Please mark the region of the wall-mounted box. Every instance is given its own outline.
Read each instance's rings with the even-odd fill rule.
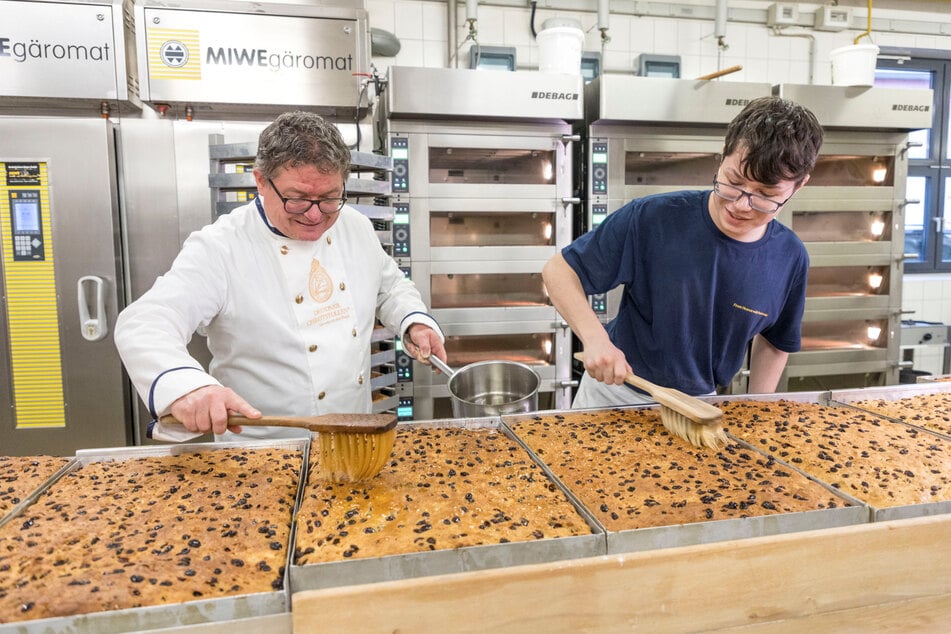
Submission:
[[[791,3],[775,3],[769,6],[767,17],[767,23],[769,27],[797,25],[799,17],[799,8],[797,4]]]
[[[814,21],[814,28],[818,30],[829,31],[839,31],[844,30],[850,27],[852,20],[852,7],[846,7],[825,5],[816,11]]]

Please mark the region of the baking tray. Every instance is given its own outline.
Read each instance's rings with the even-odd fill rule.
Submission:
[[[870,512],[863,503],[790,465],[736,438],[730,438],[733,442],[775,461],[800,476],[817,483],[843,502],[852,505],[829,509],[742,518],[718,520],[615,531],[606,529],[589,509],[590,514],[605,532],[607,553],[616,554],[693,545],[793,532],[867,523]],[[657,409],[656,405],[582,409],[541,412],[525,415],[502,416],[503,421],[507,427],[525,419],[540,415],[549,415],[597,412],[601,410],[614,410]],[[569,485],[562,481],[545,465],[550,477],[556,481],[577,500]],[[818,398],[818,394],[796,393],[795,397],[804,400]],[[710,397],[702,400],[723,400],[722,397]],[[543,464],[541,457],[535,456],[536,460]],[[776,394],[776,400],[786,395]]]
[[[27,493],[21,501],[13,506],[4,514],[0,516],[0,527],[10,521],[22,512],[23,509],[32,504],[41,492],[63,475],[75,468],[75,458],[69,458],[66,463],[45,479],[37,484],[31,492]]]
[[[926,375],[918,376],[916,380],[917,383],[951,383],[951,374],[944,374],[942,375]]]
[[[951,393],[951,382],[931,382],[927,383],[905,384],[850,390],[832,390],[830,397],[833,404],[863,411],[893,423],[913,428],[920,433],[933,435],[951,451],[951,435],[947,434],[878,412],[872,409],[856,405],[852,402],[875,399],[898,400],[915,396],[940,393]],[[883,508],[871,507],[872,521],[883,521],[949,513],[951,513],[951,500]]]
[[[921,394],[951,391],[951,384],[944,386],[937,384],[902,384],[904,385],[873,387],[845,390],[833,390],[813,393],[757,394],[714,397],[710,401],[752,400],[762,401],[789,400],[799,402],[809,402],[831,407],[852,409],[873,415],[887,422],[913,428],[920,432],[935,436],[937,442],[951,442],[951,438],[946,437],[938,432],[893,419],[876,412],[852,405],[847,401],[854,400],[866,400],[878,398],[895,399]],[[951,512],[951,501],[903,505],[891,507],[878,507],[863,500],[857,500],[868,509],[869,521],[874,522],[910,518]],[[811,474],[793,465],[793,468],[818,481],[823,482],[823,477]],[[835,487],[831,487],[841,495],[853,498]]]
[[[603,530],[589,512],[555,481],[569,501],[591,530],[592,534],[542,539],[536,541],[472,546],[361,559],[290,566],[290,586],[292,593],[306,590],[411,578],[594,556],[605,554],[605,539]],[[407,426],[436,428],[495,429],[524,449],[522,445],[497,417],[477,418],[438,420],[399,423],[398,429]],[[533,454],[529,453],[529,457],[550,477],[549,473]]]
[[[65,617],[57,617],[0,624],[0,634],[38,634],[82,632],[95,632],[99,634],[110,634],[225,621],[275,614],[290,613],[289,566],[293,551],[293,525],[292,521],[284,573],[283,590],[171,604],[90,613]],[[184,454],[234,448],[283,448],[301,451],[302,464],[295,504],[296,509],[302,493],[308,461],[310,440],[306,437],[271,441],[201,443],[158,445],[122,448],[87,449],[77,451],[75,460],[31,496],[31,503],[59,478],[87,464],[98,462]],[[29,506],[25,504],[20,509],[21,513]]]
[[[846,406],[861,410],[889,420],[910,426],[924,432],[937,435],[951,442],[951,435],[926,427],[918,425],[913,422],[894,417],[867,407],[857,405],[854,401],[859,401],[879,399],[891,401],[895,401],[920,395],[943,394],[951,394],[951,382],[924,382],[920,383],[873,387],[861,389],[845,390],[835,390],[830,393],[830,400],[833,404]]]

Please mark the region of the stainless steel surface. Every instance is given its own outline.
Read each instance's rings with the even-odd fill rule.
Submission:
[[[576,498],[565,494],[591,529],[592,534],[539,540],[532,542],[516,542],[438,550],[373,558],[305,565],[292,565],[290,569],[290,585],[292,593],[306,590],[411,578],[424,576],[554,561],[603,555],[605,551],[604,533],[586,509],[577,503]],[[495,430],[516,442],[510,430],[501,424],[499,417],[479,417],[446,421],[423,421],[400,424],[417,427],[448,427],[490,431]],[[539,463],[534,455],[528,451],[530,460]]]
[[[392,89],[387,92],[387,109],[391,117],[406,118],[505,119],[573,121],[583,119],[583,77],[575,75],[521,71],[499,73],[459,69],[419,68],[403,66],[390,66],[389,73]],[[498,107],[504,100],[505,108]]]
[[[361,75],[369,72],[369,30],[366,10],[356,2],[324,2],[319,4],[199,0],[183,8],[156,0],[138,0],[135,9],[135,32],[142,101],[166,105],[179,117],[189,108],[197,118],[232,118],[236,113],[269,112],[273,113],[302,106],[326,116],[363,119],[369,104],[359,98]]]
[[[771,86],[766,83],[715,81],[630,76],[621,74],[603,74],[585,86],[585,117],[588,122],[601,121],[648,122],[684,124],[706,124],[725,125],[735,117],[750,100],[770,94]]]
[[[457,370],[453,369],[435,355],[429,358],[431,364],[446,375],[455,418],[467,418],[535,411],[538,406],[538,392],[540,380],[536,372],[527,365],[510,361],[488,360],[471,363]]]
[[[934,345],[943,346],[949,343],[949,326],[943,323],[908,320],[903,320],[901,324],[901,335],[900,342],[902,346],[929,345]]]
[[[565,213],[565,205],[553,196],[541,199],[495,197],[494,190],[490,196],[442,198],[413,198],[407,202],[410,236],[409,253],[412,260],[431,261],[503,261],[524,260],[545,261],[555,253],[559,245],[567,244],[571,237],[570,215]]]
[[[509,361],[482,361],[459,368],[449,379],[449,389],[453,402],[453,411],[456,418],[465,418],[535,411],[538,407],[538,390],[540,386],[540,378],[528,365]]]
[[[73,616],[33,620],[0,625],[0,634],[45,634],[49,632],[93,631],[114,633],[143,631],[152,629],[227,621],[251,617],[282,614],[290,611],[289,569],[293,551],[293,522],[287,552],[283,589],[276,591],[189,602],[91,613]],[[300,439],[268,441],[179,444],[116,448],[97,448],[81,449],[76,452],[76,459],[47,482],[43,489],[35,493],[34,500],[64,475],[91,463],[171,455],[177,455],[231,448],[277,447],[300,451],[302,463],[296,498],[298,505],[305,484],[308,465],[310,440]],[[29,506],[24,506],[19,512],[25,512]]]
[[[932,90],[873,87],[851,87],[820,85],[781,84],[772,88],[774,93],[802,104],[811,109],[825,128],[863,128],[893,130],[913,130],[930,127],[932,123]]]
[[[72,0],[68,2],[22,2],[3,0],[0,4],[0,12],[4,17],[4,55],[15,59],[16,63],[8,64],[0,77],[0,107],[29,107],[32,114],[45,114],[41,110],[85,109],[90,114],[96,112],[103,101],[116,111],[135,111],[139,110],[134,43],[124,27],[132,6],[132,0]],[[57,99],[55,104],[50,104],[49,99]]]
[[[572,132],[571,121],[581,121],[581,77],[531,72],[492,73],[451,69],[391,67],[389,91],[383,112],[393,162],[394,252],[448,337],[498,337],[513,333],[543,335],[554,348],[539,369],[542,391],[554,397],[559,407],[569,406],[571,397],[570,333],[549,301],[540,277],[544,263],[571,240],[574,214],[579,203],[574,185],[573,146],[580,138]],[[425,417],[434,412],[435,400],[447,398],[446,386],[432,384],[432,371],[415,363],[410,374],[412,386],[402,388],[414,401],[413,407]],[[524,357],[521,349],[498,350],[497,360]],[[497,107],[504,95],[506,108]]]
[[[37,118],[0,116],[0,162],[32,161],[46,163],[49,182],[49,217],[53,235],[47,235],[47,258],[55,266],[56,308],[58,315],[52,316],[59,331],[63,402],[51,403],[50,408],[64,411],[65,427],[28,427],[30,420],[18,420],[7,309],[12,301],[6,288],[0,320],[0,410],[8,413],[0,418],[0,437],[4,453],[13,455],[46,454],[71,455],[76,448],[90,445],[123,445],[133,437],[127,420],[131,400],[124,382],[120,359],[110,336],[92,342],[82,337],[76,283],[82,276],[93,275],[105,281],[105,325],[111,333],[117,313],[125,304],[125,276],[119,265],[121,254],[118,238],[120,232],[116,156],[112,124],[101,118]],[[54,297],[37,298],[33,308],[38,320],[43,306]]]

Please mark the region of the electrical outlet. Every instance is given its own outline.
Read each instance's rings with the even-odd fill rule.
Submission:
[[[831,31],[841,31],[851,27],[853,11],[851,7],[829,6],[822,6],[815,14],[814,28],[818,30]]]
[[[768,8],[767,23],[769,27],[794,25],[798,23],[799,15],[799,8],[797,4],[793,3],[774,3]]]

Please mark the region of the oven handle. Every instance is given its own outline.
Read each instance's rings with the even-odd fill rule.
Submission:
[[[578,387],[580,383],[578,380],[561,380],[556,383],[559,388]]]
[[[561,139],[562,143],[566,145],[571,142],[580,142],[581,138],[580,134],[575,134],[569,135],[565,134],[567,135],[562,135]]]

